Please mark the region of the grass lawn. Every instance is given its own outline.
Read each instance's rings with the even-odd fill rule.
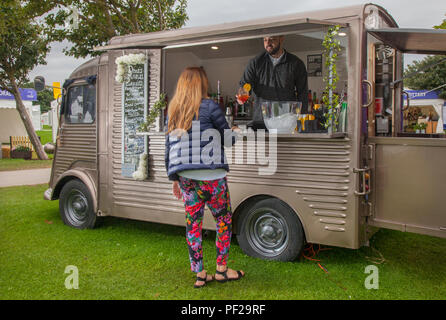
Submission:
[[[0,171],[4,171],[21,170],[31,169],[50,168],[52,165],[52,159],[46,160],[39,160],[31,159],[33,160],[15,159],[0,159]]]
[[[44,128],[49,126],[44,126],[43,130],[37,131],[36,132],[37,135],[40,136],[40,140],[42,145],[44,145],[47,143],[52,142],[52,132],[51,127],[47,128]]]
[[[100,227],[93,230],[78,230],[65,226],[59,217],[57,201],[44,201],[42,196],[46,186],[0,188],[0,299],[234,299],[238,300],[255,299],[444,299],[446,295],[446,240],[432,237],[386,230],[379,231],[371,240],[371,245],[383,255],[385,262],[377,265],[379,272],[379,290],[365,290],[364,282],[367,276],[365,267],[372,264],[370,257],[378,257],[377,251],[367,248],[356,250],[336,248],[320,252],[318,256],[329,273],[327,274],[313,262],[305,259],[288,263],[265,261],[249,257],[243,254],[234,237],[232,242],[229,261],[230,267],[244,270],[247,276],[240,281],[221,284],[214,282],[199,290],[193,289],[194,276],[190,271],[183,227],[177,227],[108,217],[103,220]],[[215,248],[214,243],[215,232],[211,234],[202,241],[207,270],[214,271]],[[67,290],[64,285],[66,277],[65,268],[70,265],[76,266],[79,271],[79,289]]]

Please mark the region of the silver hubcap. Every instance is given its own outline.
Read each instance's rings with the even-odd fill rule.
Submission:
[[[269,257],[275,256],[281,253],[286,248],[288,241],[288,227],[284,219],[277,213],[271,210],[258,210],[249,217],[248,225],[248,240],[253,248],[260,253]]]
[[[77,189],[73,189],[68,196],[66,201],[65,208],[67,213],[67,217],[70,219],[73,224],[77,225],[81,224],[87,220],[88,214],[88,203],[87,199],[83,193]]]

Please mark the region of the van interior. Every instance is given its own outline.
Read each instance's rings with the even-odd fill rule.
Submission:
[[[257,36],[216,42],[196,43],[174,46],[169,46],[164,49],[165,58],[163,87],[169,99],[174,95],[177,79],[184,68],[191,66],[202,66],[209,77],[209,93],[212,98],[221,97],[218,102],[225,110],[227,105],[236,103],[235,96],[239,87],[239,82],[250,59],[264,52],[263,41],[263,35]],[[298,32],[287,32],[281,35],[285,35],[284,49],[300,58],[306,66],[308,75],[308,87],[312,95],[312,101],[315,97],[320,103],[325,86],[323,79],[326,74],[325,61],[322,43],[329,26],[325,26],[315,29]],[[347,66],[348,42],[347,29],[341,29],[340,36],[336,37],[340,40],[342,50],[339,54],[337,65],[337,71],[339,78],[337,85],[338,92],[336,92],[341,98],[346,98],[347,90]],[[238,125],[248,123],[252,116],[252,99],[234,113],[234,123]],[[280,34],[268,34],[267,36],[272,36]]]

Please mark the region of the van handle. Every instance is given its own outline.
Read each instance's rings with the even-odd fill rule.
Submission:
[[[402,95],[406,95],[407,97],[407,105],[406,107],[402,109],[402,111],[406,111],[409,107],[410,101],[410,97],[408,92],[404,90],[402,91]]]
[[[363,104],[362,107],[366,108],[372,105],[373,100],[372,95],[372,90],[373,86],[371,82],[367,80],[363,80],[363,84],[364,82],[368,87],[368,92],[369,102],[368,100],[367,104]]]
[[[354,168],[353,167],[353,172],[355,173],[359,173],[361,174],[362,182],[362,190],[360,191],[354,191],[355,195],[360,196],[366,195],[370,194],[371,190],[370,181],[370,168],[366,167],[362,169]]]

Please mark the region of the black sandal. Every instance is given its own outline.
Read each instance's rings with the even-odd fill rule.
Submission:
[[[206,272],[205,278],[202,278],[197,275],[196,280],[196,281],[200,281],[205,282],[201,285],[198,285],[194,284],[194,288],[201,288],[205,286],[206,286],[207,283],[213,281],[214,279],[214,278],[211,274],[211,278],[212,279],[208,280],[207,281],[208,275]]]
[[[238,276],[237,278],[229,278],[227,275],[227,273],[228,269],[222,272],[217,270],[216,269],[216,274],[222,275],[225,278],[220,280],[216,278],[215,279],[216,281],[220,283],[224,283],[228,281],[236,281],[240,279],[245,275],[243,274],[242,274],[240,270],[234,270],[237,272]]]

